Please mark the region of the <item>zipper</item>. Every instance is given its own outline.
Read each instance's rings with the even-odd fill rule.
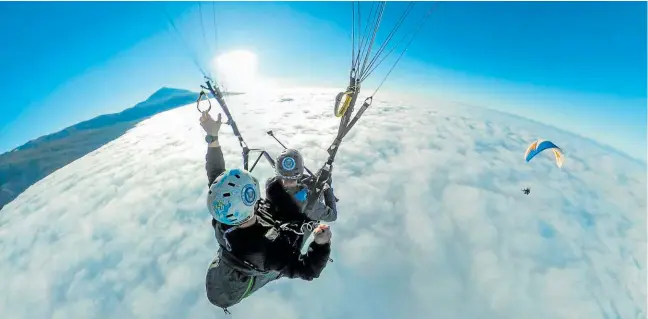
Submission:
[[[239,303],[241,299],[242,300],[248,296],[250,296],[249,295],[251,291],[255,281],[255,277],[251,276],[250,280],[249,280],[247,288],[243,295],[239,301]]]

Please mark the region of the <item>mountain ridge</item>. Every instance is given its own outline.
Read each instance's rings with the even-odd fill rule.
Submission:
[[[195,102],[199,93],[186,90],[167,87],[162,87],[150,95],[147,99],[117,113],[105,114],[69,126],[57,132],[39,137],[0,155],[0,210],[26,189],[51,173],[117,138],[141,121],[156,114]],[[230,92],[223,95],[237,95],[242,93]]]

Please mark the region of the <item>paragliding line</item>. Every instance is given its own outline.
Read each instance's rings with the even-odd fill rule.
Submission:
[[[397,48],[406,41],[409,35],[405,36],[383,56],[387,46],[412,10],[413,4],[409,5],[387,37],[384,43],[378,47],[377,51],[372,57],[372,53],[385,11],[386,1],[372,5],[367,24],[363,27],[360,3],[352,3],[351,58],[351,67],[349,71],[349,82],[345,91],[338,94],[335,100],[334,114],[341,119],[336,137],[327,150],[329,157],[317,174],[313,174],[309,169],[305,168],[310,175],[316,178],[316,182],[308,189],[313,196],[309,196],[306,209],[311,208],[323,192],[325,184],[330,180],[332,165],[340,145],[343,139],[371,105],[375,95],[385,82],[410,46],[419,31],[431,13],[432,7],[427,13],[416,29],[400,54],[374,92],[366,98],[358,111],[353,115],[357,99],[361,89],[361,85],[376,68]],[[273,158],[264,149],[250,149],[242,137],[237,125],[233,118],[225,101],[223,93],[224,87],[214,85],[213,81],[201,66],[195,51],[189,50],[187,43],[182,36],[165,8],[165,14],[171,26],[178,35],[184,46],[190,54],[193,61],[206,79],[205,85],[200,86],[211,93],[221,107],[227,118],[226,124],[231,126],[234,134],[237,138],[242,149],[243,165],[244,169],[252,172],[263,155],[274,169],[275,164]],[[196,102],[199,112],[210,112],[212,102],[207,98],[210,107],[205,111],[200,110],[200,101],[208,95],[202,90]],[[207,36],[202,14],[202,8],[199,4],[200,16],[200,24],[203,40],[207,43]],[[260,153],[249,170],[249,154],[252,150]],[[215,6],[212,6],[214,17],[214,30],[216,22]],[[274,135],[269,133],[275,140],[285,147]],[[214,38],[217,41],[217,34],[215,29]]]
[[[425,18],[423,19],[414,33],[412,37],[408,43],[405,48],[401,53],[390,69],[379,85],[371,96],[373,97],[378,91],[382,86],[394,69],[406,52],[416,36],[424,24],[427,19],[433,11],[434,7],[431,7],[426,14]],[[372,71],[373,73],[373,70],[369,72],[369,75]]]
[[[234,134],[238,139],[242,149],[243,165],[245,170],[252,172],[263,155],[274,169],[275,163],[269,153],[262,149],[251,149],[249,148],[241,135],[237,125],[233,118],[225,101],[222,93],[217,86],[212,85],[212,80],[206,77],[206,86],[201,86],[201,87],[210,91],[221,107],[227,118],[226,124],[231,126]],[[249,153],[252,151],[256,151],[260,153],[249,170],[248,168],[249,158]]]
[[[207,37],[205,31],[204,23],[203,18],[202,8],[202,4],[200,1],[198,7],[199,9],[200,23],[202,35],[206,46],[209,46],[209,42],[207,41]]]
[[[317,179],[310,191],[315,196],[309,196],[305,209],[310,209],[315,203],[324,189],[325,183],[329,180],[334,160],[343,138],[347,135],[363,114],[371,105],[374,97],[395,68],[434,9],[434,3],[430,8],[411,36],[405,47],[391,67],[374,92],[366,98],[357,113],[351,119],[362,83],[384,60],[388,56],[408,38],[408,33],[384,56],[380,58],[389,42],[394,36],[413,7],[411,2],[389,34],[386,40],[380,47],[374,57],[370,57],[383,16],[385,10],[386,2],[382,1],[377,10],[373,4],[369,16],[369,22],[365,27],[365,35],[361,34],[362,30],[360,4],[357,2],[357,8],[352,3],[352,18],[351,43],[352,49],[350,77],[349,84],[344,92],[339,93],[336,97],[334,107],[334,113],[336,117],[341,117],[337,136],[333,142],[327,150],[329,157],[316,176]],[[373,19],[372,32],[367,32]],[[356,41],[355,37],[361,35],[360,41]],[[362,68],[358,69],[362,62]],[[357,26],[356,23],[356,12],[357,14]],[[358,44],[356,53],[356,43]]]
[[[375,69],[374,65],[378,59],[382,54],[386,48],[388,44],[397,32],[413,8],[415,4],[414,2],[410,2],[407,9],[405,11],[401,16],[398,21],[396,26],[392,30],[386,39],[377,52],[377,54],[371,60],[367,69],[369,70],[364,78],[368,77]],[[379,61],[378,65],[394,50],[402,43],[407,36],[407,33],[396,46],[395,46]]]
[[[218,50],[218,36],[217,34],[218,30],[216,26],[216,10],[215,5],[216,1],[212,2],[212,9],[214,18],[213,20],[214,38],[214,45],[215,47],[214,52],[215,54]]]
[[[165,7],[162,7],[168,22],[182,43],[184,48],[189,54],[197,68],[200,70],[205,80],[205,85],[201,85],[202,90],[199,95],[196,101],[196,107],[198,111],[202,113],[210,111],[212,106],[211,102],[204,90],[208,90],[217,101],[221,107],[227,118],[226,124],[231,126],[234,134],[238,139],[242,149],[243,165],[245,170],[252,172],[263,155],[268,162],[274,168],[275,164],[273,159],[264,149],[250,149],[242,137],[225,101],[224,96],[220,87],[212,84],[214,82],[199,62],[195,51],[191,50],[184,38],[173,21]],[[202,8],[199,3],[200,19],[200,23],[203,40],[207,43],[207,37],[205,31],[205,25],[203,19]],[[253,151],[260,153],[254,162],[251,168],[248,169],[249,163],[249,153]],[[214,4],[212,8],[214,16],[214,39],[217,40],[216,17],[216,10]],[[200,109],[200,102],[205,98],[209,104],[208,108],[204,111]]]
[[[183,45],[182,46],[187,52],[190,56],[193,62],[205,78],[208,78],[208,75],[206,71],[202,68],[194,51],[190,50],[188,45],[184,38],[173,21],[165,7],[163,7],[163,10],[166,17],[169,23],[172,27],[174,31],[177,35]]]

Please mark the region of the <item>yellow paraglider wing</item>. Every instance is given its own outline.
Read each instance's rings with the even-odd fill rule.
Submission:
[[[564,157],[560,149],[555,148],[557,149],[552,149],[554,156],[555,156],[556,164],[559,168],[562,168],[564,161]]]
[[[525,152],[524,157],[527,162],[530,160],[530,156],[531,152],[535,151],[537,147],[539,141],[535,141],[530,144]]]

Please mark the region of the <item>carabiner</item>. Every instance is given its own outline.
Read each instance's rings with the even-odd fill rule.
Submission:
[[[197,110],[201,113],[209,113],[212,107],[212,106],[211,102],[209,98],[206,99],[209,105],[207,109],[208,110],[202,111],[200,108],[200,102],[203,97],[207,97],[204,91],[201,91],[197,100],[196,101],[196,106]]]

